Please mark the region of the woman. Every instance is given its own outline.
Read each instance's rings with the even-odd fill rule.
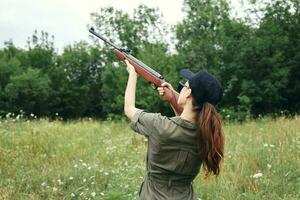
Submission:
[[[127,61],[126,62],[129,75],[125,96],[124,112],[131,121],[130,125],[133,130],[148,137],[147,168],[147,174],[140,189],[139,198],[143,200],[158,200],[162,199],[183,200],[192,200],[197,199],[194,194],[193,189],[192,182],[199,172],[201,164],[203,165],[206,172],[206,177],[212,173],[219,176],[220,168],[220,163],[223,158],[224,138],[221,126],[221,119],[214,106],[222,100],[223,91],[219,81],[211,75],[205,72],[201,71],[194,74],[187,69],[181,70],[181,75],[188,80],[183,85],[181,82],[181,90],[177,103],[183,107],[183,112],[178,116],[169,118],[161,115],[160,113],[148,113],[135,107],[135,97],[137,74],[133,66]],[[173,90],[172,86],[165,82],[158,90],[160,95],[164,97],[164,86]]]

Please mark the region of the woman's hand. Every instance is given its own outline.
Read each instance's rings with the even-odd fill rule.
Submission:
[[[165,87],[169,88],[169,89],[174,91],[174,89],[171,84],[170,84],[166,82],[162,83],[161,87],[157,87],[157,89],[159,93],[159,94],[162,98],[164,101],[171,101],[172,97],[172,95],[164,95],[166,94]]]
[[[135,68],[131,65],[127,59],[124,60],[127,66],[127,68],[126,68],[129,74],[133,74],[132,73],[136,74]]]

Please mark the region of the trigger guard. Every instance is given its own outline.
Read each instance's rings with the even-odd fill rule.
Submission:
[[[150,86],[154,89],[156,90],[157,88],[157,86],[153,83],[149,82]]]

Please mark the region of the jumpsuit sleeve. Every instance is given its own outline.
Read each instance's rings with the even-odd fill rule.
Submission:
[[[160,113],[150,113],[143,111],[145,110],[138,109],[131,120],[130,125],[131,129],[138,133],[148,137],[153,133],[153,131],[160,129],[161,120],[161,116],[162,117]]]

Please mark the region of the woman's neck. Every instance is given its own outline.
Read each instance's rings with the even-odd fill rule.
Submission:
[[[183,111],[180,116],[183,119],[188,121],[192,123],[196,123],[196,114],[194,110],[189,106],[185,106]]]

